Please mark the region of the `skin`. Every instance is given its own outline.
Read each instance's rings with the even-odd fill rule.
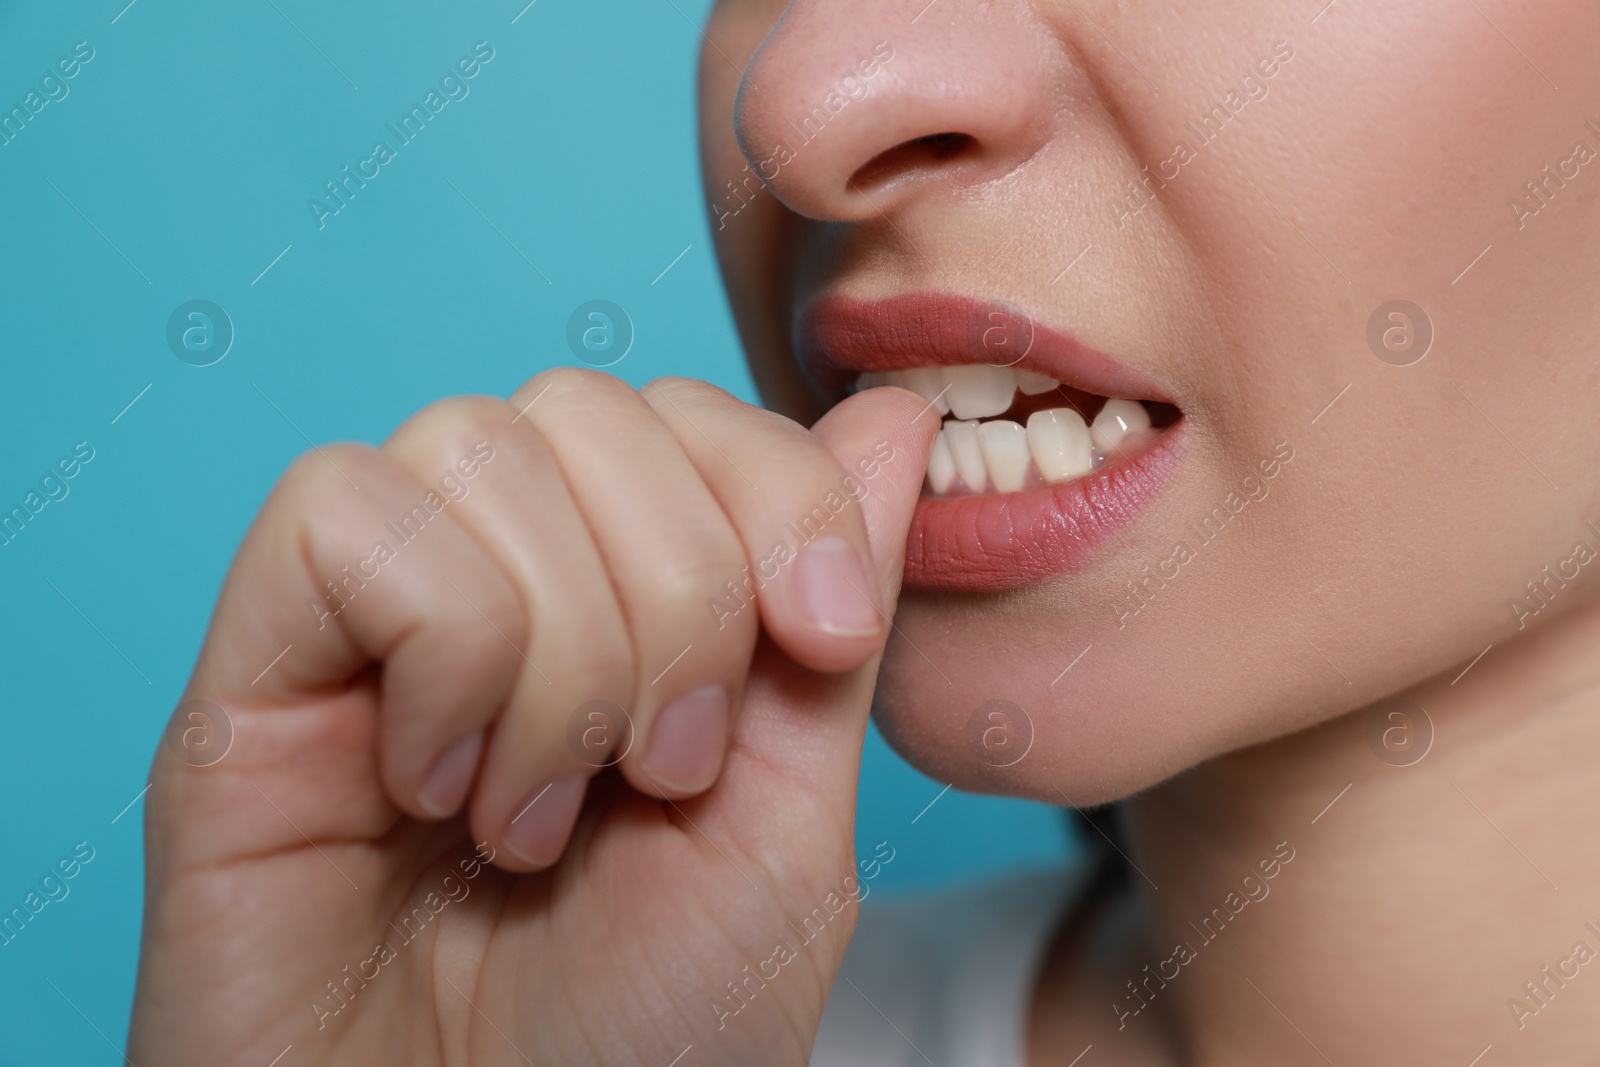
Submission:
[[[1312,5],[1246,0],[1170,5],[1092,0],[909,3],[723,1],[712,18],[702,59],[704,167],[730,295],[764,393],[781,411],[816,410],[788,343],[791,316],[817,294],[883,295],[931,287],[1011,302],[1144,374],[1184,411],[1187,455],[1164,492],[1083,571],[1002,595],[904,594],[878,688],[877,722],[907,760],[959,787],[1088,805],[1122,798],[1138,874],[1128,894],[1061,933],[1034,998],[1031,1032],[1036,1063],[1066,1063],[1091,1043],[1123,1063],[1467,1062],[1492,1042],[1496,1062],[1565,1063],[1600,1038],[1600,984],[1569,983],[1536,1018],[1515,1019],[1506,1001],[1572,949],[1600,900],[1600,870],[1584,842],[1594,811],[1594,582],[1584,569],[1531,618],[1510,605],[1583,540],[1600,549],[1584,521],[1596,518],[1596,268],[1600,259],[1600,173],[1582,169],[1541,206],[1523,187],[1585,143],[1598,152],[1600,12],[1591,4]],[[1259,905],[1121,1028],[1115,1003],[1207,913],[1282,841],[1297,851]],[[879,41],[895,58],[740,209],[725,185],[764,159]],[[1140,607],[1126,584],[1170,555],[1283,441],[1295,454],[1240,518]],[[1398,693],[1427,710],[1436,736],[1424,762],[1397,768],[1376,758],[1366,736],[1371,704]],[[1397,296],[1421,305],[1438,335],[1427,357],[1405,368],[1376,359],[1364,340],[1373,310]],[[1028,758],[1002,771],[973,756],[964,726],[992,698],[1020,705],[1035,730]],[[1209,145],[1186,129],[1280,41],[1294,52]],[[1172,159],[1179,139],[1195,153],[1145,204],[1109,202],[1145,166]],[[968,136],[959,154],[938,156],[907,143],[949,132]]]
[[[696,381],[665,379],[638,391],[596,371],[561,369],[539,374],[508,400],[460,397],[425,408],[379,449],[344,444],[310,453],[283,477],[239,550],[194,674],[152,767],[147,833],[147,911],[128,1058],[165,1064],[268,1063],[292,1045],[298,1063],[666,1063],[693,1043],[711,1063],[802,1062],[856,914],[844,898],[862,894],[850,852],[856,767],[909,520],[934,428],[914,394],[886,388],[843,405],[809,430]],[[764,587],[759,605],[718,618],[706,601],[784,537],[781,526],[853,479],[857,498]],[[820,901],[842,913],[799,959],[783,961],[783,984],[728,1027],[708,1007],[749,961],[768,960],[779,929]],[[700,738],[698,769],[673,781],[654,747],[665,705],[719,682],[735,690],[737,714]],[[865,632],[816,625],[798,577],[825,542],[859,564],[825,622],[866,614]],[[467,485],[403,544],[388,526],[469,458],[486,456]],[[321,585],[370,551],[375,537],[400,547],[334,616]],[[487,726],[478,760],[431,807],[422,798],[439,755]],[[635,743],[588,717],[589,700],[609,691],[631,708]],[[231,742],[217,759],[200,741],[231,727]],[[562,800],[560,782],[575,776],[587,792]]]
[[[1031,1061],[1065,1064],[1086,1046],[1120,1064],[1435,1062],[1568,1063],[1600,1043],[1600,979],[1573,978],[1519,1028],[1505,1004],[1600,922],[1600,777],[1591,770],[1600,740],[1600,609],[1586,568],[1529,618],[1509,605],[1584,538],[1595,504],[1600,169],[1589,164],[1521,224],[1506,202],[1600,120],[1600,11],[1582,2],[1311,6],[1264,0],[1165,5],[1099,0],[829,0],[725,0],[705,28],[702,134],[708,201],[735,313],[771,414],[681,379],[634,391],[596,372],[547,371],[506,400],[463,398],[425,409],[378,450],[345,445],[309,455],[285,476],[241,547],[185,698],[213,701],[233,726],[228,755],[205,767],[177,740],[158,749],[147,804],[147,915],[128,1057],[166,1064],[269,1063],[292,1043],[294,1062],[666,1064],[692,1044],[695,1063],[803,1064],[856,915],[850,904],[733,1019],[708,1006],[803,915],[849,886],[855,776],[868,709],[916,765],[960,787],[1087,805],[1121,799],[1137,875],[1086,903],[1055,936],[1028,1015]],[[901,549],[934,424],[908,392],[871,389],[825,414],[788,348],[793,314],[819,292],[875,296],[928,287],[1011,301],[1153,380],[1182,411],[1185,455],[1161,495],[1078,572],[1002,594],[898,593]],[[830,527],[859,561],[857,597],[821,598],[835,619],[859,618],[862,597],[897,623],[818,627],[787,563],[753,607],[721,620],[705,604],[883,442],[897,455]],[[333,618],[306,605],[482,440],[495,458]],[[1107,202],[1282,40],[1294,53],[1235,118],[1137,212]],[[881,41],[895,50],[862,94],[730,217],[724,189]],[[1294,453],[1259,499],[1131,618],[1127,585],[1287,441]],[[1254,902],[1131,1019],[1111,1005],[1282,844],[1292,851]],[[965,726],[977,705],[998,697],[1022,707],[1035,730],[1028,758],[1000,771],[970,751]],[[1397,368],[1367,350],[1368,317],[1396,296],[1425,308],[1438,336],[1424,360]],[[673,762],[651,761],[662,706],[708,685],[731,693],[731,709]],[[599,775],[567,741],[596,697],[628,706],[636,737],[617,768]],[[1410,765],[1368,735],[1373,704],[1397,693],[1428,712],[1433,741]],[[387,939],[400,947],[340,1008],[326,988]],[[452,790],[420,797],[439,756],[477,731]],[[512,852],[508,820],[537,829]],[[427,908],[415,939],[395,926]]]

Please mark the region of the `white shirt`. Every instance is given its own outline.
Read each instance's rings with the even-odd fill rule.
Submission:
[[[1071,868],[1025,874],[926,896],[863,903],[858,927],[827,1001],[810,1067],[995,1067],[1026,1067],[1027,1014],[1038,966],[1061,917],[1079,898],[1093,872],[1093,863]]]

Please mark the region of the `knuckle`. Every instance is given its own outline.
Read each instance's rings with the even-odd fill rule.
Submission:
[[[350,443],[337,443],[310,450],[298,455],[279,480],[277,495],[295,510],[317,513],[332,499],[340,499],[351,492],[349,479],[361,485],[363,478],[383,477],[386,462],[377,450],[365,445]]]
[[[386,448],[419,447],[434,451],[455,453],[466,451],[483,442],[498,443],[510,427],[511,412],[505,402],[486,396],[457,396],[431,403],[407,421],[386,444]]]
[[[397,467],[376,449],[360,444],[337,444],[306,452],[297,458],[284,473],[251,529],[271,541],[290,539],[298,543],[297,550],[309,560],[343,559],[358,547],[357,532],[366,528],[363,518],[370,507],[367,491],[382,491],[398,477]]]
[[[634,652],[621,607],[607,587],[595,596],[586,610],[575,610],[555,602],[544,602],[536,595],[530,595],[531,637],[534,644],[543,646],[560,666],[560,674],[554,678],[555,691],[603,692],[619,683],[623,691],[630,689],[636,668]]]
[[[695,400],[711,399],[734,403],[740,403],[732,394],[711,383],[696,379],[680,376],[669,375],[656,378],[644,386],[640,392],[646,395],[664,395],[674,400],[682,399]]]
[[[602,648],[592,647],[574,653],[564,661],[563,672],[567,686],[582,694],[610,691],[626,691],[632,688],[637,668],[631,648],[619,633],[619,640]]]
[[[503,657],[521,654],[520,650],[526,648],[530,627],[527,614],[520,599],[504,581],[497,581],[487,586],[482,595],[474,597],[470,613],[463,612],[462,617],[467,625],[477,625],[482,632],[485,643]]]
[[[597,369],[572,367],[557,367],[543,371],[526,382],[512,395],[511,404],[518,412],[537,400],[540,406],[568,404],[600,403],[633,392],[632,388],[620,379]]]
[[[745,560],[742,552],[735,551],[725,554],[703,554],[690,558],[678,560],[663,568],[653,577],[649,595],[657,609],[674,616],[695,619],[705,612],[707,601],[723,595],[729,582],[737,585],[744,578]]]

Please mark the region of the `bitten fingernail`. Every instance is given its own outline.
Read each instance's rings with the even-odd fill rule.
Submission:
[[[505,844],[508,851],[525,863],[537,867],[544,867],[554,863],[560,856],[583,801],[589,776],[579,774],[556,778],[528,795],[506,829]]]
[[[838,636],[854,637],[875,636],[880,632],[880,617],[872,600],[876,587],[869,577],[856,548],[843,538],[831,535],[817,539],[802,550],[794,566],[794,592],[798,611],[804,619],[818,630]]]
[[[479,731],[455,743],[439,758],[418,796],[419,806],[436,818],[443,818],[455,814],[464,801],[476,769],[483,742],[483,732]]]
[[[709,685],[679,696],[658,711],[644,757],[644,769],[648,775],[677,791],[696,794],[711,785],[721,768],[728,729],[730,702],[726,691],[721,686]]]

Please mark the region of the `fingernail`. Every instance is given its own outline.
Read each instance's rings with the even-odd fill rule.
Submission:
[[[711,785],[720,769],[726,743],[730,708],[728,695],[721,686],[708,685],[677,697],[658,712],[651,731],[643,762],[645,773],[677,791],[696,793]]]
[[[880,631],[880,617],[871,598],[876,593],[876,584],[870,580],[857,550],[843,538],[831,535],[817,539],[803,549],[794,565],[794,591],[800,615],[815,628],[834,635],[854,637],[877,635]]]
[[[483,732],[478,731],[454,744],[439,758],[418,796],[419,806],[436,818],[443,818],[454,814],[464,801],[475,771],[483,742]]]
[[[587,775],[571,775],[555,779],[529,794],[519,807],[507,829],[504,842],[508,851],[528,865],[544,867],[554,863],[560,856],[582,803],[588,781]]]

